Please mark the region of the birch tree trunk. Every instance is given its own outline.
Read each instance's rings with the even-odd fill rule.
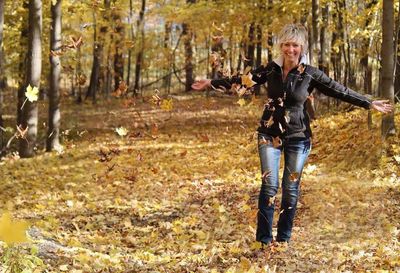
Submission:
[[[29,0],[29,33],[28,52],[27,75],[27,81],[26,86],[30,85],[34,87],[40,88],[41,62],[41,43],[42,21],[42,4],[41,0]],[[19,143],[19,154],[22,158],[33,157],[34,153],[34,147],[36,143],[38,118],[38,110],[37,103],[27,101],[22,111],[22,118],[21,127],[23,130],[27,129],[26,138],[20,138]]]
[[[60,95],[59,91],[60,87],[60,73],[61,69],[60,58],[57,54],[50,54],[50,66],[49,103],[49,111],[48,130],[46,144],[46,150],[50,151],[54,149],[58,151],[61,147],[59,139],[60,125]],[[61,4],[62,0],[57,0],[55,5],[51,4],[51,15],[52,19],[50,37],[50,48],[52,52],[59,52],[61,49],[61,32],[62,26],[61,15],[62,11],[61,8]]]

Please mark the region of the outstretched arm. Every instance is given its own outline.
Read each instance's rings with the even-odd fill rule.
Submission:
[[[390,113],[393,109],[393,105],[387,100],[376,100],[372,101],[365,96],[354,91],[333,80],[320,70],[316,69],[311,76],[312,78],[311,85],[320,91],[325,95],[337,98],[341,100],[352,104],[358,106],[368,109],[373,109],[383,113]]]
[[[217,88],[230,89],[233,84],[238,84],[243,86],[247,88],[251,88],[252,86],[257,85],[264,84],[267,80],[268,74],[272,73],[267,66],[261,66],[256,69],[251,71],[245,75],[239,76],[235,76],[227,78],[223,78],[214,80],[207,79],[203,79],[195,82],[192,86],[193,89],[200,91],[212,86],[212,87]]]

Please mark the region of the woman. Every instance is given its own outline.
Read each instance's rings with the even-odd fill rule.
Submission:
[[[256,84],[267,84],[268,99],[264,109],[258,130],[258,143],[261,165],[262,181],[258,205],[258,215],[256,240],[263,244],[269,244],[273,241],[272,228],[274,209],[274,202],[279,186],[279,166],[281,153],[283,152],[285,161],[282,182],[282,198],[278,223],[276,242],[289,242],[299,194],[299,185],[303,168],[311,149],[311,131],[309,118],[304,106],[308,97],[314,88],[327,95],[366,109],[371,108],[383,113],[390,113],[394,107],[387,101],[379,100],[371,101],[364,96],[334,81],[317,68],[308,65],[305,57],[307,53],[307,30],[301,25],[290,24],[283,27],[278,37],[278,44],[280,51],[280,57],[267,65],[258,68],[243,76],[214,80],[202,80],[193,84],[192,89],[201,90],[211,86],[215,88],[223,87],[229,89],[232,84],[240,84],[248,88]]]

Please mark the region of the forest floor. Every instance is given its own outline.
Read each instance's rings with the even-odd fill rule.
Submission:
[[[274,245],[263,253],[255,239],[257,201],[261,178],[255,133],[263,102],[254,99],[241,106],[233,97],[210,98],[195,95],[174,97],[171,104],[165,100],[161,107],[154,104],[115,99],[97,104],[76,105],[68,102],[63,104],[62,120],[64,152],[45,153],[40,150],[34,159],[21,159],[11,154],[0,163],[0,190],[2,211],[9,210],[14,218],[27,220],[30,224],[31,245],[35,245],[44,264],[37,267],[37,272],[168,272],[400,272],[400,133],[383,143],[380,137],[380,114],[374,114],[372,131],[367,128],[367,111],[361,109],[322,116],[313,122],[313,148],[302,178],[300,199],[291,242],[288,246]],[[128,130],[126,137],[118,135],[114,129],[122,126]],[[400,115],[396,115],[396,125],[400,128]]]

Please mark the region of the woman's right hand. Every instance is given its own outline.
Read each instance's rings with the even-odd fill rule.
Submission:
[[[211,86],[211,80],[209,79],[204,79],[197,81],[191,85],[192,89],[199,91],[205,90],[206,88]]]

